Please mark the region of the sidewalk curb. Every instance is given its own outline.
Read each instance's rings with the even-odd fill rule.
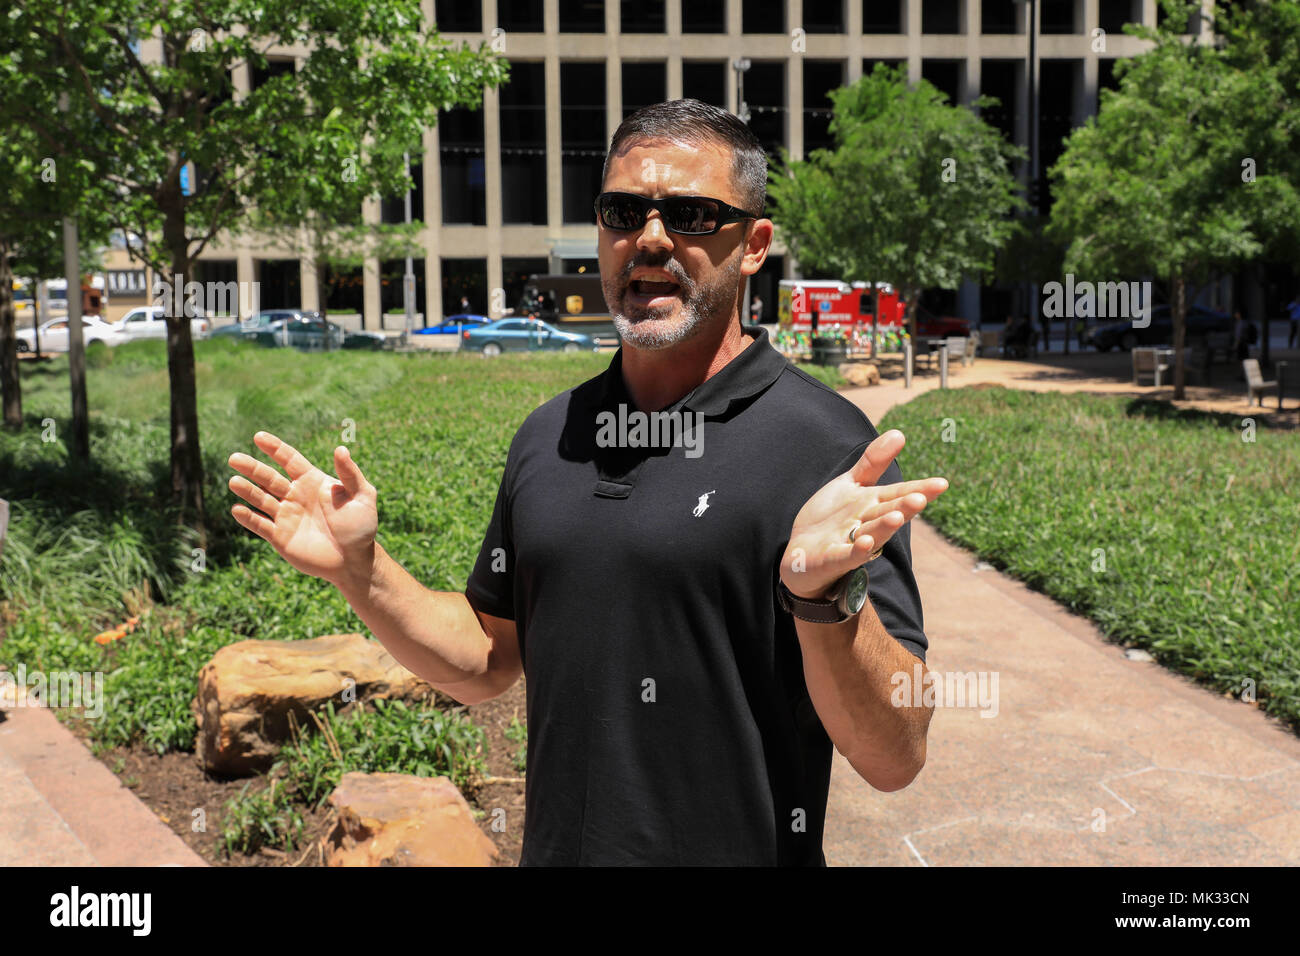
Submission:
[[[28,777],[33,787],[101,866],[208,866],[207,862],[200,858],[73,735],[47,708],[5,707],[0,725],[0,763],[6,759]],[[49,842],[62,836],[47,832],[4,834],[6,841],[30,844],[33,860],[40,860]]]

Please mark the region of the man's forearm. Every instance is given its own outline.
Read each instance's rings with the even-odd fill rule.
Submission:
[[[817,624],[795,619],[810,699],[835,746],[873,787],[886,791],[900,789],[910,783],[925,762],[927,728],[934,708],[892,705],[893,676],[902,671],[910,676],[918,660],[886,631],[869,600],[858,615],[840,624]]]
[[[359,568],[355,579],[338,585],[346,600],[370,630],[399,663],[440,690],[462,700],[462,695],[477,698],[494,694],[478,692],[489,679],[492,643],[463,592],[435,592],[421,585],[376,543],[369,573]]]

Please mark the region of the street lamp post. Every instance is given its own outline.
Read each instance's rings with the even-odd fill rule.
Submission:
[[[405,273],[403,279],[403,291],[405,322],[402,342],[403,348],[409,344],[409,337],[413,329],[415,296],[416,291],[412,257],[408,254],[405,258]],[[404,158],[405,168],[408,184],[404,199],[404,221],[408,227],[412,221],[412,209],[411,200],[409,152],[404,152]]]
[[[1029,175],[1030,195],[1034,202],[1029,214],[1035,216],[1039,215],[1038,198],[1039,156],[1039,118],[1037,76],[1038,72],[1037,35],[1039,25],[1037,0],[1012,0],[1019,6],[1028,5],[1027,31],[1029,39],[1027,77],[1028,81],[1029,119],[1028,125],[1029,145]],[[1038,282],[1031,280],[1029,284],[1029,299],[1027,306],[1031,322],[1036,322],[1035,306],[1038,298]],[[1044,342],[1045,351],[1050,347],[1050,342]]]
[[[747,58],[742,57],[733,59],[732,66],[736,73],[737,81],[737,106],[736,113],[744,123],[748,123],[750,118],[748,107],[744,100],[743,89],[743,75],[751,68],[751,61]]]

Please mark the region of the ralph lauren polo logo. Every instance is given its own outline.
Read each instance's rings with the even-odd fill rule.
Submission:
[[[699,497],[698,502],[692,513],[696,517],[700,517],[708,509],[709,505],[708,499],[710,495],[716,493],[716,489],[703,494]]]

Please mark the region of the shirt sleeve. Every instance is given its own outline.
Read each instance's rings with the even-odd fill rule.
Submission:
[[[467,581],[466,596],[477,610],[490,615],[511,620],[515,620],[514,597],[514,581],[515,555],[510,517],[510,485],[511,469],[508,461],[499,486],[492,514],[474,567]]]
[[[909,521],[890,537],[879,557],[862,565],[868,572],[868,598],[888,633],[906,649],[924,662],[928,643],[923,627],[923,616],[920,595],[912,569]],[[826,482],[851,469],[862,456],[869,442],[865,442],[843,460],[827,478]],[[901,482],[903,478],[899,465],[894,460],[876,484],[880,486]]]

